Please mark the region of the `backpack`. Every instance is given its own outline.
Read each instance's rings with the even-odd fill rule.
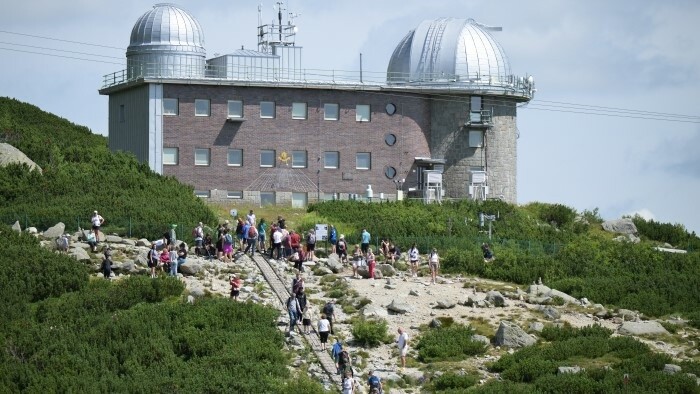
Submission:
[[[230,244],[234,243],[233,242],[233,240],[231,234],[226,233],[224,237],[225,243]]]
[[[342,351],[342,345],[340,342],[336,342],[333,346],[332,351],[332,356],[334,359],[338,358],[339,360],[339,357]]]
[[[339,241],[337,245],[337,249],[342,252],[344,252],[346,249],[346,245],[344,241]]]
[[[257,231],[255,227],[251,225],[248,230],[248,237],[249,239],[256,238],[257,236]]]
[[[308,235],[307,242],[309,244],[315,244],[316,240],[315,234],[313,232]]]
[[[373,376],[370,377],[368,381],[371,390],[372,389],[378,389],[380,384],[380,380],[379,377],[373,375]]]
[[[329,303],[328,303],[324,306],[323,311],[323,313],[326,314],[327,317],[332,317],[334,310],[333,305]]]
[[[348,365],[350,362],[350,357],[347,351],[344,350],[340,352],[339,359],[339,364],[344,365]]]

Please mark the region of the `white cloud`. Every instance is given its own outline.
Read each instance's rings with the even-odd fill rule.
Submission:
[[[646,208],[643,208],[629,213],[625,216],[632,216],[630,217],[638,216],[648,221],[651,220],[656,220],[656,216],[650,210]]]

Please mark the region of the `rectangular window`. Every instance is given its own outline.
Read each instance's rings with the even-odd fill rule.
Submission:
[[[335,151],[326,151],[328,152],[324,152],[324,168],[329,169],[335,169],[339,168],[339,152]]]
[[[356,105],[356,121],[359,122],[369,122],[370,120],[370,105]]]
[[[179,161],[178,148],[168,147],[164,147],[163,150],[163,164],[166,165],[177,165]]]
[[[307,193],[297,192],[293,192],[292,195],[292,208],[304,208],[307,206],[308,196],[307,198]]]
[[[243,150],[241,149],[229,149],[228,151],[227,158],[227,162],[228,166],[242,166],[243,162]]]
[[[122,104],[119,106],[119,110],[118,119],[119,123],[124,123],[125,121],[125,106],[126,105]]]
[[[305,151],[292,151],[292,167],[295,168],[306,168],[307,166],[307,152]]]
[[[469,130],[469,147],[473,148],[482,147],[483,145],[483,132],[479,130]]]
[[[269,101],[261,101],[260,104],[260,117],[263,118],[275,118],[275,102]]]
[[[232,199],[242,199],[243,197],[243,192],[241,191],[228,191],[227,194],[227,198]]]
[[[208,190],[194,190],[194,193],[196,197],[203,198],[209,198],[210,196],[210,191]]]
[[[360,152],[356,154],[356,169],[363,170],[367,170],[371,169],[371,153],[367,152]]]
[[[470,100],[470,122],[475,123],[481,123],[482,100],[481,96],[472,96]]]
[[[307,103],[302,103],[296,102],[292,104],[292,119],[307,119]]]
[[[323,194],[321,197],[323,201],[329,201],[336,200],[338,199],[336,193],[323,193]]]
[[[195,116],[210,116],[210,100],[206,99],[195,99]]]
[[[275,150],[261,150],[260,153],[260,167],[275,167],[275,157],[276,155]]]
[[[262,192],[261,190],[260,195],[260,202],[261,206],[272,205],[276,205],[275,192]]]
[[[339,105],[337,104],[331,104],[328,103],[324,104],[324,120],[338,120],[339,118]]]
[[[243,118],[243,102],[240,100],[229,100],[228,103],[228,113],[227,117],[230,118]]]
[[[205,148],[195,148],[195,166],[206,166],[210,165],[210,150]]]
[[[173,116],[177,116],[179,113],[179,103],[178,99],[172,98],[164,98],[162,102],[163,108],[163,115]]]

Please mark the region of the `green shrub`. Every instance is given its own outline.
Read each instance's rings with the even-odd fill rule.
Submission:
[[[600,325],[590,325],[579,328],[575,328],[570,326],[545,326],[540,335],[540,337],[548,341],[561,341],[573,338],[584,337],[591,337],[608,338],[613,332],[613,330],[604,327]]]
[[[359,318],[353,320],[351,331],[355,342],[366,347],[375,347],[382,343],[386,343],[392,341],[388,333],[388,325],[385,319],[369,319]]]
[[[548,375],[552,375],[557,371],[557,366],[555,362],[537,357],[525,358],[520,362],[502,372],[500,377],[515,382],[529,383],[533,382],[539,378]]]
[[[471,327],[458,324],[440,327],[430,329],[419,338],[416,348],[418,351],[418,359],[423,362],[429,362],[451,360],[460,360],[467,356],[482,354],[486,351],[486,345],[480,342],[473,340],[474,331]]]
[[[463,374],[456,374],[452,372],[448,372],[438,377],[432,379],[431,383],[435,391],[443,391],[453,389],[465,389],[473,386],[477,384],[479,380],[478,376]]]

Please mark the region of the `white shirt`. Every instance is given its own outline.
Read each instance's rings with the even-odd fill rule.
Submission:
[[[438,261],[439,257],[437,253],[432,253],[430,256],[430,262],[433,263],[438,263]]]
[[[330,322],[326,319],[322,319],[318,321],[318,331],[321,332],[326,332],[330,331]]]
[[[100,226],[102,223],[104,219],[98,214],[97,214],[93,216],[91,220],[93,225],[96,226]]]
[[[417,261],[419,256],[419,252],[417,248],[412,248],[409,252],[409,260],[412,261]]]
[[[251,225],[255,226],[256,224],[256,217],[254,213],[252,214],[248,214],[247,216],[247,220]]]
[[[354,385],[354,379],[351,377],[347,378],[343,378],[342,385],[342,390],[343,394],[349,394],[353,393]]]
[[[399,350],[403,349],[407,345],[409,338],[407,333],[405,332],[398,337],[397,343]]]
[[[273,234],[273,243],[277,244],[282,242],[282,236],[283,236],[281,231],[275,231]]]

